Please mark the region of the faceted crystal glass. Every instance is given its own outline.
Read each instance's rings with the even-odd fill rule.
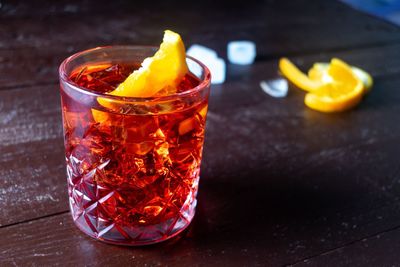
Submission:
[[[153,55],[157,49],[152,47],[126,46],[112,46],[92,49],[75,54],[64,61],[59,70],[69,202],[72,218],[77,227],[91,237],[110,243],[128,245],[140,245],[156,243],[170,238],[180,233],[190,224],[195,212],[209,93],[210,89],[210,73],[204,65],[195,59],[186,57],[190,72],[179,85],[179,90],[171,94],[144,98],[119,97],[107,94],[128,76],[145,58]]]

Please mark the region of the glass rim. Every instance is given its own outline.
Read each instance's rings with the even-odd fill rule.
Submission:
[[[190,56],[185,57],[193,61],[201,67],[204,72],[204,77],[197,86],[185,91],[167,95],[163,96],[139,97],[120,96],[112,95],[106,93],[90,91],[87,88],[80,86],[74,82],[68,77],[66,69],[67,65],[76,59],[81,56],[98,50],[114,48],[122,48],[150,49],[148,48],[158,49],[158,46],[134,45],[109,45],[107,46],[99,46],[94,48],[83,50],[79,52],[75,53],[63,60],[59,67],[59,76],[60,80],[66,83],[74,90],[87,95],[95,97],[100,97],[116,101],[116,100],[130,102],[150,102],[157,101],[170,100],[179,97],[184,97],[200,91],[210,86],[211,81],[211,77],[210,70],[203,63],[196,59]]]

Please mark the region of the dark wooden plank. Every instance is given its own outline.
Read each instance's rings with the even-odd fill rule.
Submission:
[[[56,85],[38,88],[29,88],[35,91],[35,94],[28,94],[28,89],[1,92],[0,100],[0,181],[0,226],[10,224],[43,215],[55,213],[67,209],[67,195],[64,187],[66,181],[63,160],[63,144],[58,89]]]
[[[4,3],[0,19],[0,83],[0,88],[17,88],[28,85],[47,84],[57,81],[57,68],[63,59],[75,52],[100,45],[117,44],[159,44],[164,27],[170,27],[180,32],[184,38],[188,46],[193,43],[200,43],[216,49],[222,57],[226,57],[226,45],[229,40],[245,38],[256,41],[258,48],[258,62],[284,55],[291,55],[309,53],[346,54],[349,59],[360,57],[351,55],[356,47],[378,46],[374,50],[364,49],[366,57],[370,58],[369,64],[378,64],[384,68],[371,68],[381,72],[398,72],[397,58],[399,47],[395,45],[384,46],[387,42],[400,41],[400,28],[359,13],[340,3],[321,1],[310,2],[298,1],[289,2],[275,1],[261,4],[256,1],[251,1],[242,6],[236,4],[228,7],[218,4],[211,9],[209,4],[186,5],[180,9],[170,9],[174,4],[163,4],[160,8],[170,16],[160,16],[151,11],[150,7],[142,4],[133,6],[125,2],[117,2],[113,5],[107,5],[102,2],[96,3],[94,13],[89,12],[93,4],[89,1],[81,5],[68,2],[51,3],[46,9],[36,9],[28,3]],[[250,75],[245,71],[236,71],[237,67],[231,64],[227,69],[235,74],[230,78],[237,79],[237,75]],[[253,69],[262,71],[265,67],[262,63]],[[76,12],[70,12],[72,6],[78,7]],[[350,49],[350,52],[331,52]],[[336,14],[341,13],[340,19]]]
[[[0,88],[22,88],[27,86],[51,84],[56,84],[58,81],[58,68],[62,61],[69,56],[80,49],[88,49],[89,47],[76,45],[72,47],[66,47],[62,49],[49,47],[45,49],[38,48],[12,49],[0,50],[0,70],[1,74],[0,79]]]
[[[355,267],[360,266],[398,266],[399,262],[399,255],[398,253],[399,249],[400,231],[398,226],[393,229],[356,241],[344,247],[338,248],[315,257],[301,261],[293,266],[353,266]]]
[[[148,247],[129,248],[107,245],[94,240],[81,233],[73,224],[69,214],[59,215],[1,229],[0,262],[1,266],[34,264],[38,266],[49,265],[71,265],[122,266],[126,265],[169,266],[220,266],[224,264],[232,266],[279,266],[318,254],[357,239],[365,238],[365,233],[374,233],[393,227],[400,222],[399,207],[385,206],[366,211],[362,215],[354,213],[351,208],[346,212],[334,213],[332,207],[341,205],[340,201],[346,193],[341,192],[343,186],[352,186],[352,193],[363,194],[362,183],[357,184],[343,180],[329,183],[335,189],[322,188],[317,193],[311,184],[301,183],[289,185],[277,180],[264,183],[231,183],[206,180],[202,185],[198,210],[195,220],[187,232],[170,242]]]
[[[58,80],[58,66],[64,59],[73,53],[90,47],[84,44],[75,44],[61,49],[58,47],[50,47],[45,49],[37,48],[13,49],[0,50],[0,71],[2,74],[0,77],[0,89],[14,88],[18,88],[40,84],[56,83]],[[368,71],[375,77],[386,75],[394,75],[400,72],[399,62],[400,50],[400,44],[389,45],[360,49],[353,49],[335,52],[321,52],[305,56],[292,57],[300,67],[306,70],[316,61],[328,61],[334,56],[344,59],[352,64],[360,66]],[[246,83],[250,81],[258,82],[262,79],[266,79],[275,77],[277,73],[276,69],[277,65],[273,60],[266,61],[260,60],[251,66],[240,66],[228,64],[227,82]]]
[[[380,142],[397,138],[400,132],[399,124],[387,124],[397,119],[399,96],[397,92],[399,80],[394,77],[386,78],[385,73],[391,73],[379,63],[375,64],[379,57],[374,57],[380,50],[375,49],[355,51],[339,54],[364,67],[378,77],[375,87],[359,108],[351,112],[334,115],[321,114],[307,109],[303,103],[304,93],[292,88],[288,98],[280,100],[274,99],[264,94],[259,87],[258,81],[265,78],[273,78],[276,73],[276,62],[261,62],[249,67],[231,69],[228,74],[228,82],[220,86],[214,86],[210,104],[210,111],[208,123],[208,135],[206,143],[204,168],[205,176],[211,170],[222,170],[225,172],[211,175],[216,177],[223,176],[230,177],[235,171],[227,169],[232,161],[238,162],[245,161],[252,166],[258,164],[269,166],[284,161],[288,162],[287,167],[299,172],[303,167],[297,163],[302,157],[318,158],[322,152],[329,154],[331,149]],[[0,92],[1,150],[2,169],[4,178],[1,182],[7,200],[1,204],[2,215],[0,225],[12,224],[22,220],[64,211],[66,210],[66,187],[63,166],[62,130],[57,85],[48,85]],[[38,167],[42,166],[36,177],[41,177],[41,183],[31,182],[28,188],[22,188],[27,175]],[[395,66],[397,61],[397,45],[384,53],[388,66]],[[328,55],[297,57],[296,61],[308,65],[319,58],[328,58]],[[42,192],[43,183],[49,188],[51,197],[35,200]],[[240,140],[249,147],[246,149],[234,140]],[[226,150],[226,140],[230,140],[230,149]],[[257,157],[259,161],[247,162]],[[291,158],[294,165],[290,166]],[[320,147],[323,139],[324,146]]]
[[[0,92],[0,236],[0,265],[53,265],[57,264],[140,265],[278,265],[295,263],[398,226],[400,222],[400,214],[397,204],[399,193],[397,154],[399,150],[400,125],[396,123],[399,111],[399,51],[400,30],[389,24],[358,13],[335,1],[267,1],[262,4],[248,0],[245,5],[201,2],[178,9],[168,3],[162,4],[156,13],[146,4],[115,3],[107,5],[101,0],[93,11],[89,0],[81,6],[68,1],[49,5],[48,9],[32,9],[31,4],[7,2],[0,11],[0,88],[18,88]],[[76,51],[96,45],[122,43],[157,44],[166,25],[181,33],[188,44],[198,42],[216,49],[224,57],[227,40],[242,38],[255,40],[259,47],[259,57],[256,64],[247,67],[229,66],[227,84],[214,87],[211,99],[198,211],[195,221],[182,239],[156,246],[132,249],[106,245],[87,238],[74,227],[67,212],[67,203],[58,90],[56,85],[58,64],[66,56]],[[287,98],[278,100],[265,95],[258,86],[259,80],[276,77],[276,62],[271,61],[284,53],[288,55],[311,54],[295,57],[295,62],[304,68],[319,60],[325,60],[335,55],[366,69],[377,77],[375,88],[357,109],[342,114],[328,115],[308,110],[302,103],[304,94],[293,88]]]
[[[167,27],[180,32],[188,43],[198,42],[215,48],[224,56],[227,42],[234,39],[248,39],[256,41],[258,45],[258,51],[261,57],[269,57],[276,54],[337,49],[360,46],[382,44],[400,40],[400,29],[390,24],[357,12],[339,2],[313,1],[300,0],[296,1],[247,1],[241,4],[209,1],[186,4],[176,2],[160,3],[157,9],[153,5],[117,2],[112,5],[89,1],[82,5],[72,3],[51,4],[37,11],[32,4],[4,5],[5,12],[0,18],[0,48],[33,47],[63,47],[83,42],[90,46],[120,43],[159,44],[160,33]],[[74,5],[77,12],[68,12]],[[18,17],[19,11],[26,16]],[[165,14],[161,17],[156,10]],[[95,5],[93,13],[89,10]],[[60,8],[66,12],[58,12]]]
[[[0,226],[31,219],[40,216],[56,213],[67,210],[68,206],[67,194],[65,188],[65,173],[62,154],[60,149],[54,149],[60,146],[62,140],[58,139],[54,140],[47,140],[47,142],[30,142],[26,144],[21,143],[16,146],[23,146],[25,150],[17,149],[14,145],[1,149],[2,153],[0,165],[0,174],[1,178],[0,185],[0,203],[1,213]],[[14,160],[19,157],[18,161]]]
[[[397,89],[400,81],[394,78],[377,80],[376,86],[370,97],[356,111],[330,116],[306,110],[301,102],[301,93],[295,93],[282,101],[270,98],[255,91],[251,94],[245,94],[254,87],[231,86],[214,91],[210,110],[198,213],[192,228],[180,242],[133,250],[100,244],[86,237],[74,228],[68,214],[3,228],[0,233],[3,239],[0,246],[2,264],[11,264],[14,260],[18,266],[29,260],[39,265],[60,262],[67,258],[71,264],[89,260],[104,266],[113,262],[127,264],[131,262],[153,265],[167,263],[171,265],[203,263],[215,265],[228,264],[234,259],[238,265],[257,265],[290,263],[337,247],[370,234],[382,231],[400,224],[400,217],[397,206],[392,204],[396,198],[374,183],[384,174],[392,179],[397,175],[397,146],[399,129],[386,126],[387,122],[394,120],[399,110]],[[49,171],[44,169],[41,181],[49,186],[44,189],[42,184],[32,183],[28,193],[24,190],[20,191],[24,197],[15,202],[30,210],[22,214],[25,219],[48,215],[52,213],[66,210],[64,170],[58,167]],[[30,109],[19,114],[27,117],[22,126],[35,117],[51,116],[55,120],[58,116],[57,89],[48,85],[47,89],[37,89],[43,100],[32,103]],[[24,157],[36,157],[32,143],[32,152],[9,157],[15,174],[7,177],[8,184],[3,188],[13,188],[26,181],[18,171],[17,160],[24,162]],[[22,90],[11,90],[0,93],[10,109],[20,97],[24,99]],[[43,153],[53,157],[49,149],[62,154],[61,140],[50,143]],[[2,212],[8,208],[8,219],[20,220],[16,215],[22,208],[4,206]],[[6,135],[2,149],[14,150],[6,144],[15,139],[28,140],[17,136]],[[52,135],[33,125],[32,137]],[[62,166],[62,155],[50,160],[48,166]],[[228,89],[231,96],[229,105],[216,105],[222,102]],[[31,161],[24,165],[32,168],[38,161]],[[361,128],[367,121],[370,129],[366,132]],[[53,188],[55,192],[48,197],[42,196]],[[11,204],[16,194],[11,194],[7,196]],[[39,191],[41,203],[34,202]],[[327,140],[325,145],[321,147],[321,139]],[[49,103],[50,107],[43,107],[43,103]],[[87,259],[88,252],[94,258]],[[34,199],[31,205],[27,199]]]

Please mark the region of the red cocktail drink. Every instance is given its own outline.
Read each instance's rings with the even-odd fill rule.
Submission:
[[[137,68],[144,58],[154,53],[155,48],[127,46],[118,46],[93,49],[76,54],[64,61],[60,68],[61,94],[70,206],[73,219],[76,225],[87,234],[102,241],[119,244],[134,245],[150,244],[168,239],[176,235],[188,226],[194,216],[198,186],[209,91],[210,76],[208,70],[196,60],[187,57],[189,69],[193,69],[196,75],[190,72],[180,81],[177,91],[172,94],[141,98],[121,97],[107,94],[115,89],[133,71]]]

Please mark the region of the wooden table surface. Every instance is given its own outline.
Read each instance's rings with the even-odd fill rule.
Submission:
[[[0,4],[0,266],[285,266],[400,266],[400,122],[400,28],[356,11],[339,2],[319,0],[273,1],[244,1],[240,4],[204,0],[195,2],[133,3],[116,0],[85,1],[79,4],[68,1],[37,1],[30,3],[2,0]],[[73,53],[91,47],[110,44],[158,44],[166,27],[179,32],[188,46],[196,42],[215,49],[225,58],[227,41],[246,38],[256,42],[258,53],[256,63],[250,66],[227,65],[227,80],[225,84],[212,86],[197,214],[189,229],[172,241],[153,246],[129,248],[105,244],[87,237],[73,225],[68,208],[57,68],[62,60]],[[275,99],[263,93],[259,86],[260,80],[277,78],[277,59],[285,54],[306,71],[315,61],[327,61],[333,57],[339,57],[370,72],[376,81],[373,90],[356,109],[340,114],[322,114],[309,109],[303,105],[304,93],[292,87],[287,98]]]

